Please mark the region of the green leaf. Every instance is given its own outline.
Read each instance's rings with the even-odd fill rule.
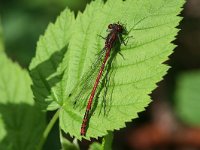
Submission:
[[[38,143],[42,134],[41,134],[44,129],[45,123],[45,114],[41,112],[39,108],[34,104],[32,92],[30,87],[31,83],[31,80],[27,72],[19,67],[19,65],[10,61],[2,51],[0,51],[0,69],[1,67],[0,74],[0,148],[7,150],[35,150]]]
[[[63,137],[61,137],[62,139],[61,143],[62,145],[62,150],[80,150],[78,146],[74,143],[71,143],[70,141]]]
[[[89,150],[102,150],[102,145],[99,143],[95,142],[91,144],[89,148]]]
[[[37,44],[37,49],[35,58],[32,61],[29,68],[33,83],[32,89],[36,100],[44,109],[53,110],[57,109],[62,103],[63,99],[60,95],[60,92],[62,95],[62,91],[57,92],[56,90],[55,92],[53,87],[57,84],[58,84],[62,77],[65,68],[58,69],[59,65],[62,60],[64,56],[64,54],[67,50],[69,39],[71,36],[73,29],[72,30],[74,19],[74,15],[67,9],[65,9],[57,19],[55,24],[49,24],[44,36],[41,36]]]
[[[3,37],[2,28],[1,23],[1,19],[0,22],[0,51],[4,50]]]
[[[62,131],[60,129],[60,141],[62,148],[62,150],[80,150],[78,142],[76,138],[74,138],[73,142],[71,142],[62,135]]]
[[[90,3],[84,12],[78,14],[75,23],[73,23],[71,15],[65,15],[65,10],[58,19],[56,23],[48,28],[44,36],[40,39],[38,43],[36,56],[32,62],[30,67],[34,84],[33,88],[35,95],[37,101],[49,110],[52,109],[60,108],[60,125],[63,130],[71,135],[81,139],[80,133],[80,129],[88,98],[80,99],[83,109],[78,109],[74,108],[74,96],[81,91],[82,87],[79,83],[83,82],[83,78],[90,69],[96,58],[96,54],[104,47],[104,40],[98,37],[98,35],[107,36],[106,30],[109,23],[120,22],[126,25],[129,35],[134,37],[129,39],[127,46],[121,45],[120,50],[123,57],[119,54],[113,59],[109,73],[110,78],[108,87],[103,89],[99,88],[97,92],[99,95],[95,97],[94,104],[92,108],[94,112],[90,119],[85,139],[94,138],[106,135],[108,131],[118,130],[125,126],[125,122],[129,122],[133,119],[138,117],[138,112],[144,111],[146,106],[151,102],[149,94],[156,88],[156,83],[160,81],[170,67],[162,63],[168,60],[169,55],[173,52],[175,45],[169,43],[174,40],[179,30],[175,28],[179,23],[182,17],[177,16],[181,10],[185,0],[128,0],[124,1],[120,0],[109,0],[104,4],[101,0],[97,0]],[[59,61],[53,58],[69,43],[67,50],[63,52],[64,58]],[[102,106],[104,98],[106,89],[107,89],[106,98],[106,105],[105,112]],[[52,84],[51,79],[61,74],[60,78]],[[67,28],[64,28],[63,20],[69,23]],[[91,89],[87,89],[85,96],[90,94]],[[67,40],[61,40],[67,36]],[[55,42],[58,40],[66,42]],[[61,28],[57,24],[61,24]]]
[[[191,72],[187,72],[180,75],[177,80],[177,85],[175,94],[176,110],[177,115],[181,118],[180,119],[187,123],[191,125],[200,125],[200,117],[199,119],[200,113],[200,108],[199,110],[200,102],[199,94],[200,88],[200,71],[195,71]]]
[[[85,139],[94,138],[106,135],[108,131],[118,130],[123,127],[125,127],[125,122],[129,122],[133,119],[138,117],[137,113],[143,111],[146,106],[150,103],[150,98],[149,94],[156,88],[156,83],[159,82],[166,73],[169,67],[163,64],[176,46],[170,43],[174,38],[179,30],[175,28],[181,19],[178,15],[182,9],[183,0],[155,0],[151,1],[147,0],[129,0],[125,1],[117,0],[109,0],[105,5],[100,1],[93,2],[88,6],[83,14],[78,14],[76,22],[74,26],[75,31],[70,41],[69,48],[63,62],[67,67],[63,79],[63,91],[66,91],[66,95],[69,95],[74,88],[80,88],[75,86],[80,80],[84,73],[89,71],[92,62],[92,58],[95,58],[95,54],[103,48],[104,41],[96,35],[106,36],[107,35],[106,31],[108,24],[119,21],[125,24],[128,31],[130,31],[129,36],[133,36],[135,38],[130,38],[127,46],[121,45],[120,51],[123,57],[118,54],[112,63],[110,80],[106,97],[106,115],[104,115],[102,107],[104,92],[103,94],[104,88],[95,101],[93,107],[94,112],[90,119]],[[87,99],[82,99],[79,101],[85,101],[83,109],[74,109],[72,96],[68,98],[64,97],[66,99],[65,104],[61,110],[60,115],[60,125],[63,130],[80,139],[82,138],[80,135],[80,129],[85,110]],[[87,94],[92,91],[90,89]]]
[[[113,137],[113,133],[110,133],[104,137],[102,143],[102,144],[95,142],[91,144],[89,150],[112,150],[112,145]]]
[[[113,133],[108,133],[108,135],[107,135],[103,138],[102,147],[103,150],[112,150],[112,145],[113,137]]]

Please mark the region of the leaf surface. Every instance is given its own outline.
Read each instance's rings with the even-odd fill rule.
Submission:
[[[180,75],[177,81],[177,85],[175,98],[176,102],[176,112],[182,121],[191,125],[200,125],[200,117],[199,119],[200,111],[200,99],[199,95],[200,87],[199,88],[200,82],[200,71],[195,71],[191,72],[187,72]]]
[[[2,28],[1,23],[1,19],[0,22],[0,51],[4,50],[3,37]]]
[[[102,139],[102,144],[98,143],[99,142],[94,142],[90,145],[89,150],[111,150],[112,148],[113,134],[114,133],[109,133],[108,135],[104,136],[103,141]]]
[[[3,51],[0,51],[0,69],[1,67],[0,74],[0,149],[11,150],[35,150],[37,145],[38,144],[45,126],[45,115],[35,104],[33,98],[32,92],[30,87],[31,83],[31,80],[27,72],[19,67],[19,65],[13,62],[7,58]]]
[[[33,83],[32,88],[36,100],[43,108],[44,109],[50,110],[54,110],[58,108],[62,105],[63,98],[63,94],[62,90],[56,92],[54,87],[57,85],[58,87],[62,84],[60,81],[62,78],[65,69],[65,65],[64,67],[59,67],[60,64],[64,56],[64,55],[68,48],[69,39],[71,35],[73,30],[74,14],[67,9],[65,9],[60,15],[56,21],[55,24],[50,23],[44,35],[40,37],[39,42],[38,40],[36,54],[29,67]]]
[[[169,42],[173,41],[178,31],[175,27],[177,26],[181,18],[177,16],[180,12],[184,1],[177,1],[173,0],[167,1],[163,0],[149,1],[146,0],[142,1],[129,0],[131,1],[110,0],[105,5],[100,1],[92,2],[86,9],[84,13],[78,15],[75,26],[76,29],[70,41],[68,53],[62,62],[68,64],[68,66],[63,78],[67,79],[64,85],[68,95],[72,90],[75,85],[79,82],[81,78],[90,68],[96,53],[102,49],[104,41],[97,36],[99,34],[105,36],[108,24],[116,22],[121,22],[126,24],[126,27],[129,32],[129,36],[133,36],[135,38],[130,38],[127,46],[121,45],[121,53],[125,59],[124,59],[118,54],[112,63],[110,79],[106,99],[106,115],[104,115],[104,110],[102,107],[104,97],[103,90],[101,92],[95,100],[93,107],[94,112],[90,119],[87,131],[86,138],[102,136],[113,130],[121,128],[125,126],[125,122],[129,122],[134,118],[138,117],[137,113],[143,111],[146,106],[150,103],[150,99],[149,95],[156,87],[156,83],[159,82],[166,73],[169,67],[163,64],[168,58],[175,46]],[[80,138],[80,128],[85,109],[78,110],[73,110],[73,100],[69,98],[61,111],[60,118],[60,123],[63,130],[79,138]],[[82,99],[79,101],[87,101],[87,99]]]
[[[62,60],[55,68],[56,74],[63,70],[61,79],[54,85],[45,87],[40,82],[36,82],[37,86],[33,91],[41,91],[41,95],[38,95],[38,101],[48,108],[55,109],[60,107],[60,125],[63,130],[71,135],[81,139],[80,133],[80,129],[87,102],[87,96],[79,100],[83,109],[74,109],[74,99],[76,95],[83,87],[79,84],[90,69],[96,58],[96,54],[98,54],[104,46],[104,40],[97,35],[107,36],[106,30],[108,25],[119,21],[124,24],[129,32],[129,35],[134,37],[129,39],[127,46],[121,45],[120,52],[123,56],[118,54],[114,57],[109,70],[109,83],[107,87],[98,88],[98,96],[95,97],[92,109],[92,113],[87,130],[86,139],[95,138],[106,135],[110,131],[117,130],[125,126],[125,122],[129,122],[133,119],[138,117],[138,112],[144,111],[150,102],[150,98],[149,94],[156,88],[156,83],[162,80],[162,78],[170,67],[162,63],[168,60],[169,55],[173,52],[175,45],[171,44],[177,34],[178,29],[174,28],[179,24],[181,17],[177,16],[181,11],[185,0],[128,0],[124,1],[120,0],[109,0],[104,4],[101,0],[97,0],[92,2],[88,5],[83,13],[79,13],[72,28],[59,28],[61,33],[65,33],[71,35],[69,41],[64,41],[65,45],[69,43]],[[52,38],[52,32],[57,35],[60,40],[64,37],[56,33],[58,29],[57,26],[57,21],[50,29],[48,28],[44,36],[37,43],[41,43],[43,38],[49,40],[49,42],[44,42],[42,46],[38,46],[37,53],[42,55],[36,55],[38,66],[43,62],[38,59],[44,60],[51,56],[47,53],[43,53],[55,45],[56,38]],[[51,85],[43,71],[39,73],[47,84]],[[69,20],[68,16],[62,15],[57,20],[61,19],[65,21]],[[62,44],[58,43],[58,47],[57,52],[62,50]],[[85,95],[90,95],[91,89],[86,89]],[[52,71],[49,64],[47,68],[44,72]],[[46,90],[50,93],[42,96],[44,94],[43,90]],[[39,75],[34,81],[41,80]],[[103,91],[106,91],[106,99]],[[41,90],[37,87],[41,86]],[[64,23],[61,20],[60,24]],[[57,59],[52,62],[57,62]],[[116,49],[112,49],[114,52]],[[45,48],[47,46],[50,48]]]

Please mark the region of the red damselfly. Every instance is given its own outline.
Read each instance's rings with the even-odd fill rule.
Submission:
[[[76,94],[74,105],[78,101],[86,88],[91,84],[93,84],[93,86],[87,105],[84,116],[82,122],[80,133],[83,137],[84,136],[86,135],[86,131],[89,119],[89,117],[92,105],[97,89],[98,86],[104,70],[111,53],[111,49],[114,48],[114,47],[118,40],[121,44],[122,43],[122,41],[125,46],[126,44],[122,38],[122,34],[126,34],[126,30],[124,26],[118,22],[118,23],[109,24],[107,29],[109,32],[106,38],[103,39],[105,39],[105,43],[104,48],[103,48],[94,64],[92,66],[93,69],[86,74],[81,81],[82,82],[86,82],[87,84],[86,83],[77,95]],[[97,75],[92,70],[95,68],[99,68]],[[94,80],[89,79],[95,76],[93,75],[96,75],[96,79]],[[93,82],[93,83],[90,82],[94,81]],[[80,85],[82,84],[81,82]]]

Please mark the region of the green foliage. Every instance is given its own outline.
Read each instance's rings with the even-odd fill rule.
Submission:
[[[1,19],[0,22],[0,51],[4,50],[3,40],[3,36],[2,33],[3,35],[2,31],[1,21]]]
[[[102,147],[103,150],[112,150],[112,145],[113,137],[113,133],[108,133],[108,135],[107,135],[103,138]]]
[[[128,0],[124,1],[118,0],[109,0],[104,4],[101,0],[97,0],[87,6],[83,14],[79,13],[74,23],[74,15],[66,9],[61,14],[57,19],[56,24],[50,24],[45,33],[39,40],[37,47],[36,55],[30,66],[31,75],[33,80],[33,89],[36,100],[42,106],[48,110],[54,110],[60,108],[60,125],[63,130],[71,135],[81,139],[80,132],[80,128],[85,110],[87,98],[81,99],[83,109],[75,109],[73,104],[75,95],[72,91],[79,91],[83,88],[79,84],[90,68],[96,54],[103,48],[104,42],[98,35],[107,36],[106,31],[108,24],[120,21],[125,24],[130,36],[134,38],[130,38],[127,46],[121,45],[120,50],[123,57],[118,54],[113,60],[109,72],[110,78],[108,88],[106,95],[106,107],[105,114],[102,107],[104,99],[104,94],[105,88],[98,90],[99,95],[95,99],[93,110],[94,112],[90,119],[87,133],[85,138],[88,139],[92,137],[104,136],[109,131],[117,130],[125,126],[125,122],[129,122],[138,116],[137,114],[142,111],[151,102],[149,94],[156,88],[156,83],[159,82],[166,73],[169,67],[163,64],[168,58],[175,46],[171,43],[179,30],[175,28],[182,18],[177,16],[181,11],[184,0],[138,0]],[[86,89],[86,96],[92,91]]]
[[[89,150],[112,150],[112,145],[113,137],[113,133],[110,133],[104,137],[102,143],[102,144],[95,142],[91,144]]]
[[[79,146],[78,148],[78,143],[71,143],[70,141],[63,137],[60,137],[62,146],[62,150],[80,150]]]
[[[34,83],[32,88],[36,99],[40,104],[40,105],[45,107],[49,110],[57,109],[62,104],[63,98],[62,96],[58,97],[58,92],[54,91],[53,87],[57,84],[61,84],[59,82],[63,76],[63,72],[65,68],[62,68],[58,69],[59,66],[64,56],[64,53],[67,51],[68,47],[68,43],[71,36],[73,30],[72,28],[74,20],[74,15],[67,9],[65,9],[58,18],[55,24],[50,24],[47,29],[45,33],[45,36],[41,36],[39,42],[37,43],[37,47],[36,56],[32,61],[30,67],[30,71],[33,82]]]
[[[194,72],[189,72],[181,74],[178,79],[177,82],[177,88],[175,94],[176,106],[176,110],[177,114],[184,122],[189,124],[192,125],[200,125],[200,117],[199,119],[200,113],[200,108],[199,110],[200,102],[199,92],[200,90],[200,71],[192,71]]]
[[[0,149],[5,150],[24,150],[26,149],[31,150],[35,150],[38,143],[42,134],[45,124],[45,114],[41,112],[39,108],[34,104],[33,97],[30,86],[31,84],[31,80],[27,72],[19,67],[19,65],[13,62],[7,58],[3,51],[0,51],[0,69],[1,67],[0,74]]]
[[[96,142],[95,142],[91,144],[89,150],[102,150],[102,145]]]

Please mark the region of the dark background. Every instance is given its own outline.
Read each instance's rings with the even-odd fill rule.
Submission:
[[[132,123],[128,123],[126,128],[116,132],[115,135],[113,145],[113,149],[175,149],[192,150],[200,148],[200,132],[198,127],[193,127],[183,122],[176,116],[174,112],[176,100],[174,96],[176,85],[176,79],[178,75],[185,71],[198,70],[200,67],[200,0],[188,0],[181,15],[184,17],[179,26],[180,30],[176,40],[174,42],[177,46],[167,63],[172,67],[169,72],[165,77],[163,81],[158,84],[159,88],[156,89],[151,96],[154,101],[150,105],[145,112],[139,113],[140,119],[135,119]],[[91,0],[21,0],[0,0],[0,15],[3,28],[3,33],[6,52],[13,60],[19,63],[22,67],[27,68],[31,60],[35,53],[36,43],[40,35],[43,34],[49,22],[54,22],[59,13],[67,6],[76,13],[79,11],[83,11],[86,5]],[[45,146],[45,149],[59,149],[59,139],[57,126],[55,126],[51,133]],[[85,141],[81,143],[81,147],[87,148],[90,143]],[[48,116],[47,121],[52,117],[51,112]],[[184,139],[185,138],[188,133],[189,137]]]

